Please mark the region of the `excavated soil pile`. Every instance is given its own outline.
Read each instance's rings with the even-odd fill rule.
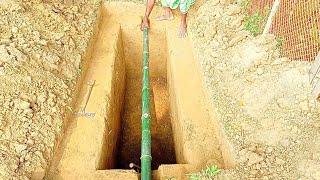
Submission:
[[[320,179],[320,134],[319,109],[311,95],[311,88],[309,84],[308,71],[311,63],[305,62],[290,62],[285,58],[279,58],[276,41],[272,35],[252,37],[249,33],[243,30],[240,3],[235,1],[210,0],[200,7],[190,29],[198,60],[201,62],[207,88],[211,97],[210,101],[216,109],[217,117],[233,148],[235,169],[223,171],[218,178],[245,179],[249,178],[266,179]]]
[[[31,177],[31,173],[43,172],[52,156],[57,140],[60,136],[66,122],[62,122],[68,109],[77,76],[81,70],[81,60],[93,31],[94,24],[99,3],[94,1],[78,1],[71,5],[53,2],[43,2],[39,0],[25,1],[17,1],[5,0],[0,2],[0,82],[1,86],[0,93],[0,179],[26,179]]]

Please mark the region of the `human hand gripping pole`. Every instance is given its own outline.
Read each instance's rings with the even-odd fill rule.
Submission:
[[[154,6],[155,0],[147,0],[146,3],[146,8],[144,18],[143,16],[142,21],[140,27],[140,28],[142,32],[145,28],[149,29],[150,27],[150,22],[149,17],[152,11]]]
[[[141,31],[144,31],[144,29],[149,29],[150,27],[150,21],[148,17],[144,16],[142,19],[140,27]]]

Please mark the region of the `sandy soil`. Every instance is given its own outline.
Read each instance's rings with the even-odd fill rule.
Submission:
[[[319,132],[319,109],[311,95],[311,88],[309,84],[308,73],[311,64],[304,62],[290,62],[285,58],[279,58],[275,39],[272,35],[254,38],[242,29],[242,18],[240,5],[234,1],[210,0],[201,6],[190,28],[197,58],[201,62],[208,91],[211,95],[211,103],[217,110],[217,116],[233,146],[237,164],[234,169],[223,171],[217,179],[320,179]]]
[[[25,1],[15,1],[8,0],[0,2],[0,82],[1,86],[0,93],[0,179],[29,179],[32,172],[41,172],[46,169],[56,144],[56,140],[60,135],[65,124],[63,121],[65,112],[69,109],[72,93],[77,75],[81,72],[81,59],[93,30],[93,26],[96,16],[96,12],[99,3],[94,1],[79,1],[73,5],[57,3],[53,1],[43,2],[39,0]]]

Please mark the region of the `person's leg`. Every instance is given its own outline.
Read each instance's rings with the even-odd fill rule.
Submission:
[[[180,25],[178,31],[178,36],[181,38],[185,38],[187,35],[187,15],[188,11],[193,4],[195,3],[195,0],[180,0],[180,6],[181,18]]]
[[[178,32],[178,37],[183,38],[185,38],[187,35],[187,13],[183,14],[185,13],[181,13],[181,17],[180,24]]]
[[[172,11],[170,7],[164,7],[164,14],[159,16],[156,18],[158,21],[167,20],[173,20],[174,16],[173,18],[173,14]]]

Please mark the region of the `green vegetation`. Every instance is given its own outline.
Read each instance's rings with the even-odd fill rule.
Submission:
[[[219,168],[215,165],[210,166],[212,167],[207,167],[207,168],[202,170],[202,171],[196,173],[188,174],[190,180],[210,180],[214,178],[214,176],[215,176],[220,172]]]
[[[256,12],[252,15],[246,15],[244,19],[244,29],[247,30],[252,33],[253,36],[255,36],[259,35],[262,31],[262,26],[264,22],[264,17],[258,12]]]
[[[81,64],[79,68],[75,71],[77,71],[77,76],[81,75],[81,73],[83,69],[82,64]]]
[[[276,46],[277,49],[281,49],[282,46],[284,42],[284,38],[280,36],[276,38],[277,43]]]
[[[242,9],[242,11],[243,9],[246,13],[251,4],[251,0],[245,0],[243,1],[242,1],[240,5]]]
[[[316,23],[314,23],[312,28],[311,31],[311,37],[312,39],[311,40],[315,42],[319,47],[320,45],[320,33],[319,35],[320,30],[317,28]]]
[[[259,10],[255,11],[252,15],[251,13],[249,14],[248,12],[252,3],[252,1],[250,0],[245,0],[241,2],[241,7],[245,15],[243,25],[244,23],[244,29],[250,32],[251,32],[252,35],[255,36],[259,35],[262,31],[265,23],[266,23],[266,16],[267,18],[269,11],[270,13],[270,7],[266,6],[262,12],[258,11]]]

